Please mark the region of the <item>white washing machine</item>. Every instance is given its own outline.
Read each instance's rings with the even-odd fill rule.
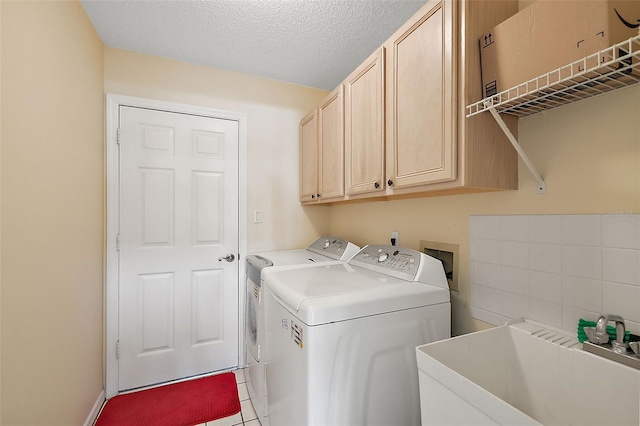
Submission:
[[[263,423],[273,426],[288,425],[420,425],[419,385],[415,351],[416,346],[450,337],[450,294],[444,270],[440,261],[417,251],[393,246],[366,246],[347,263],[336,263],[295,268],[266,269],[263,273],[265,292],[265,362],[268,416]]]
[[[250,398],[260,421],[263,421],[266,411],[264,368],[261,359],[263,340],[263,312],[261,275],[264,268],[286,266],[311,265],[339,261],[345,262],[359,251],[359,247],[343,239],[332,237],[319,237],[305,249],[265,252],[248,255],[246,261],[246,301],[245,336],[247,375],[247,382]]]

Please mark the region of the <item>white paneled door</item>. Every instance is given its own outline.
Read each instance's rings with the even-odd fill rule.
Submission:
[[[238,122],[229,120],[125,106],[120,106],[120,173],[119,302],[118,389],[123,390],[169,381],[238,366]]]

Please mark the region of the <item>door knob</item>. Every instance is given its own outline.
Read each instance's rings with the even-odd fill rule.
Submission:
[[[231,253],[226,256],[218,258],[218,261],[226,260],[227,262],[231,262],[235,260],[235,258],[234,254]]]
[[[393,182],[390,178],[387,182],[388,187],[389,186],[392,186],[393,184]]]

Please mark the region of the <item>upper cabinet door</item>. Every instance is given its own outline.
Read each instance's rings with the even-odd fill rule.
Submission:
[[[387,115],[388,171],[393,187],[399,188],[455,180],[457,171],[456,102],[453,32],[453,12],[454,2],[444,0],[428,2],[432,7],[423,8],[424,13],[415,16],[396,32],[386,45],[388,56]]]
[[[344,119],[343,86],[341,85],[327,96],[319,107],[318,115],[319,123],[319,170],[318,179],[320,198],[320,202],[344,197]]]
[[[317,176],[318,138],[318,109],[316,108],[302,119],[300,123],[299,153],[300,175],[300,202],[305,203],[316,202],[318,194]]]
[[[384,112],[384,56],[385,50],[382,46],[351,74],[345,81],[345,149],[346,171],[346,191],[348,195],[384,191],[385,187],[384,177],[385,173]]]

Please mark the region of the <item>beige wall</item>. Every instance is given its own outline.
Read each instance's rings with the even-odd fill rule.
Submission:
[[[103,140],[104,92],[196,105],[245,113],[248,120],[248,247],[249,251],[300,247],[329,229],[328,208],[301,208],[298,202],[298,120],[320,101],[324,91],[103,47],[79,3],[73,2],[2,2],[2,88],[1,98],[2,174],[2,226],[1,295],[2,376],[1,424],[81,424],[87,418],[103,387],[103,282],[104,150]],[[264,210],[264,224],[254,225],[250,219],[254,208]]]
[[[209,107],[245,113],[248,119],[248,250],[253,251],[302,247],[318,234],[330,232],[360,243],[387,243],[391,229],[400,232],[400,244],[417,249],[421,239],[461,244],[461,293],[454,296],[454,333],[470,331],[487,326],[471,319],[467,305],[469,294],[468,217],[473,214],[554,213],[604,213],[608,211],[640,210],[640,86],[519,121],[520,141],[548,183],[547,195],[536,194],[535,183],[524,166],[520,164],[520,190],[503,193],[467,195],[322,207],[301,207],[298,202],[298,120],[321,100],[325,91],[104,47],[78,2],[0,2],[0,150],[0,229],[3,233],[0,248],[0,391],[0,424],[61,425],[82,424],[103,388],[103,271],[104,159],[103,129],[105,92]],[[263,209],[264,224],[252,224],[252,210]]]
[[[1,266],[2,408],[1,425],[79,425],[86,420],[103,387],[103,214],[104,209],[103,80],[103,46],[79,2],[3,2],[1,6],[2,78],[1,108],[2,112],[1,203],[2,253]]]
[[[248,170],[247,233],[249,252],[295,248],[306,246],[316,236],[329,230],[328,207],[301,207],[298,200],[298,125],[301,118],[319,102],[328,92],[266,79],[112,48],[105,48],[105,92],[207,107],[243,113],[247,115],[247,130]],[[263,210],[263,224],[253,224],[253,209]]]
[[[548,185],[548,193],[540,196],[536,191],[535,181],[524,164],[519,164],[520,190],[508,192],[450,196],[335,206],[331,208],[331,233],[350,239],[361,245],[369,243],[388,243],[391,230],[399,231],[400,245],[418,249],[420,240],[441,241],[460,245],[460,293],[452,297],[453,333],[458,334],[486,328],[486,325],[472,319],[468,310],[469,292],[469,251],[468,224],[470,215],[481,215],[566,213],[603,214],[609,212],[640,211],[640,87],[636,86],[614,93],[519,120],[519,141]]]

